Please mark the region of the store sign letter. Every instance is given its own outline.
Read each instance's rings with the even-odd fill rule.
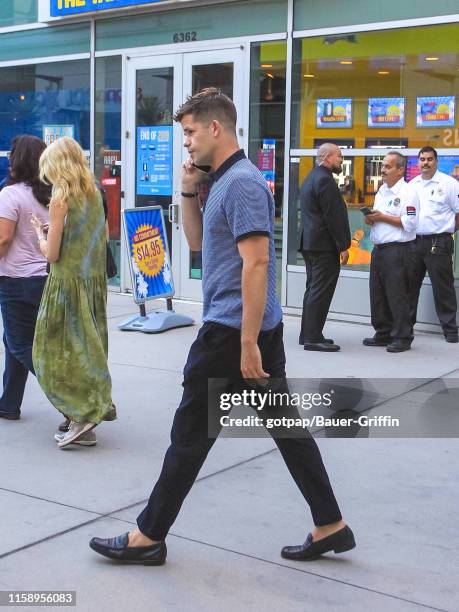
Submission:
[[[60,17],[70,15],[74,15],[89,12],[133,6],[152,4],[162,1],[163,0],[50,0],[50,15],[53,17]]]

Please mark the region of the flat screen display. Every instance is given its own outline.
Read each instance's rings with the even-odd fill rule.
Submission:
[[[417,97],[416,112],[416,123],[417,127],[439,127],[454,126],[455,112],[455,96],[446,96],[440,97]]]
[[[316,116],[316,126],[319,128],[348,128],[352,127],[352,98],[329,98],[325,99],[317,99]]]
[[[390,98],[369,98],[368,103],[368,127],[404,127],[405,123],[405,99],[402,97],[394,97]]]

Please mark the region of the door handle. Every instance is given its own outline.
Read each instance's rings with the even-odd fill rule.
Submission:
[[[170,204],[168,210],[168,218],[170,223],[175,224],[179,224],[179,206],[176,204]]]

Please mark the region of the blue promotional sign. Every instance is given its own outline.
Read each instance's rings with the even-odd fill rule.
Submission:
[[[403,97],[396,97],[392,98],[369,98],[368,103],[368,127],[404,127],[405,117],[405,102]]]
[[[122,210],[123,215],[126,241],[128,249],[134,299],[137,304],[143,303],[147,300],[163,297],[172,297],[174,293],[174,287],[167,238],[164,227],[164,220],[161,206],[154,206]]]
[[[172,195],[173,177],[173,126],[143,126],[137,128],[137,152],[136,191],[137,195]]]
[[[267,182],[269,187],[273,194],[275,193],[275,163],[276,141],[275,139],[263,139],[263,146],[258,152],[258,168]]]
[[[75,15],[90,12],[141,5],[158,3],[163,0],[50,0],[50,15],[53,17],[60,17],[70,15]]]
[[[348,98],[329,98],[327,99],[318,99],[316,109],[316,126],[319,128],[325,127],[334,128],[348,128],[352,127],[352,99]]]
[[[445,96],[441,97],[417,97],[416,124],[417,127],[439,127],[454,126],[455,104],[455,96]]]

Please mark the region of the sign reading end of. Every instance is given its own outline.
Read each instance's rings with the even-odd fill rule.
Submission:
[[[149,4],[155,4],[164,0],[49,0],[50,4],[50,17],[59,17],[84,13],[88,12],[97,11]]]

